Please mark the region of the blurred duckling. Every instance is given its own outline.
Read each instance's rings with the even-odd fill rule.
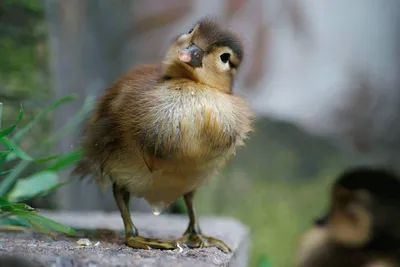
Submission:
[[[221,26],[210,18],[204,18],[194,25],[192,29],[176,38],[170,46],[162,63],[155,65],[141,65],[118,78],[104,93],[100,98],[93,113],[85,124],[82,143],[84,157],[78,164],[73,173],[82,177],[92,173],[99,183],[111,182],[115,199],[120,211],[124,224],[127,245],[134,248],[145,249],[155,248],[164,249],[172,249],[177,247],[177,243],[183,243],[192,248],[215,246],[225,252],[231,252],[230,248],[222,241],[202,234],[193,204],[193,200],[196,190],[219,171],[234,155],[237,148],[244,145],[244,141],[252,130],[253,113],[246,102],[232,92],[234,81],[244,56],[242,43],[238,36]],[[183,196],[189,217],[189,224],[182,238],[170,241],[156,240],[140,236],[131,218],[129,208],[130,196],[143,197],[153,208],[154,214],[158,215],[171,203]]]
[[[398,176],[389,170],[367,167],[351,169],[345,172],[338,178],[332,188],[331,204],[328,212],[316,220],[311,228],[302,237],[296,258],[296,267],[400,267],[400,181]]]

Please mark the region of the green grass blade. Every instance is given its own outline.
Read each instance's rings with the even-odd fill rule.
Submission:
[[[50,145],[53,143],[57,142],[62,139],[65,135],[70,133],[71,130],[77,128],[79,124],[83,121],[88,113],[92,107],[93,101],[96,97],[90,95],[86,97],[81,109],[62,127],[53,135],[44,142],[44,145]]]
[[[29,197],[30,199],[33,198],[45,196],[52,192],[53,192],[59,188],[71,182],[70,180],[66,180],[68,181],[61,182],[52,186],[45,190],[41,191],[38,193],[30,197]],[[22,198],[18,201],[24,201],[28,199],[28,198]]]
[[[0,197],[0,205],[8,205],[11,203],[8,201],[2,197]]]
[[[49,156],[36,159],[34,159],[34,162],[39,163],[46,163],[50,161],[52,161],[59,158],[59,157],[63,155],[61,154],[57,154],[55,155]]]
[[[5,157],[5,162],[8,162],[14,160],[18,158],[17,154],[12,151],[7,155],[6,159]]]
[[[38,122],[42,119],[50,112],[56,109],[62,105],[73,100],[78,96],[75,95],[70,95],[60,99],[49,106],[45,109],[37,116],[26,125],[17,132],[14,134],[13,139],[17,144],[23,136],[25,134]]]
[[[35,222],[37,221],[29,220],[29,222],[33,228],[34,228],[39,232],[46,234],[50,234],[52,232],[50,231],[45,227],[39,223]]]
[[[0,205],[0,212],[12,212],[12,210],[17,209],[29,210],[33,211],[35,209],[26,204],[20,203],[10,203],[6,205]]]
[[[13,185],[17,179],[19,175],[30,163],[29,161],[21,161],[12,171],[11,173],[10,173],[1,181],[0,186],[0,196],[5,196],[9,190]]]
[[[23,108],[21,104],[20,107],[19,114],[17,122],[8,127],[4,129],[1,129],[0,127],[0,138],[1,138],[8,135],[13,132],[22,119],[23,117]]]
[[[26,227],[30,226],[30,224],[25,220],[18,218],[2,217],[4,218],[0,218],[0,225],[10,225]]]
[[[0,130],[2,127],[2,118],[3,104],[4,103],[0,102]]]
[[[0,172],[0,177],[6,174],[11,173],[13,169],[9,169],[11,170],[1,171]],[[1,157],[0,159],[0,166],[1,164]]]
[[[10,150],[4,150],[0,151],[0,157],[5,157],[10,153],[13,151],[9,149]]]
[[[81,150],[77,150],[68,153],[59,157],[61,158],[54,163],[46,168],[46,170],[53,171],[58,171],[67,167],[73,164],[82,157],[82,152]]]
[[[14,202],[21,201],[21,199],[28,199],[34,196],[55,186],[59,183],[58,180],[59,178],[57,173],[52,171],[42,171],[25,178],[18,179],[13,187],[7,195],[7,201]]]
[[[12,150],[3,150],[5,151],[0,151],[0,168],[3,165],[6,160],[6,159],[11,152],[12,154]],[[0,174],[1,176],[1,171]]]
[[[24,160],[31,161],[34,159],[26,153],[12,140],[6,137],[0,137],[0,143],[2,143],[5,147],[5,148],[13,151],[12,153]]]
[[[16,209],[11,213],[19,218],[34,222],[34,226],[43,229],[43,228],[52,229],[58,232],[67,233],[65,234],[74,235],[76,231],[72,228],[64,225],[60,223],[42,216],[34,212]]]

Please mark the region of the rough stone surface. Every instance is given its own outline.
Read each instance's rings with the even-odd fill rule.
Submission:
[[[93,267],[108,266],[138,266],[142,267],[167,266],[187,267],[216,266],[245,267],[248,263],[249,232],[247,228],[236,220],[229,218],[201,218],[200,222],[203,232],[207,235],[222,239],[233,250],[233,254],[226,254],[215,248],[210,248],[174,250],[138,250],[127,247],[123,243],[123,225],[119,213],[87,212],[83,213],[71,212],[56,213],[42,212],[42,214],[77,229],[87,229],[77,231],[77,237],[70,237],[63,235],[53,237],[30,231],[20,232],[0,232],[0,255],[20,255],[29,260],[32,266],[49,266],[64,267],[87,266]],[[157,215],[132,213],[132,218],[141,235],[166,239],[176,238],[180,236],[187,226],[187,216]],[[77,242],[80,238],[89,238],[91,245],[87,246],[79,246]],[[12,266],[30,266],[13,264]]]

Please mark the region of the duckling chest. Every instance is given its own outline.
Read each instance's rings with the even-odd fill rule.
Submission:
[[[174,146],[175,150],[179,153],[196,156],[217,156],[224,153],[232,148],[236,143],[238,136],[238,120],[234,105],[229,99],[229,97],[215,92],[206,92],[195,90],[174,90],[160,99],[161,103],[154,114],[159,114],[158,132],[161,147],[170,146]]]

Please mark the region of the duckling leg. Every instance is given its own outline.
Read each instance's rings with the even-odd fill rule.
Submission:
[[[193,205],[194,191],[184,194],[184,198],[188,213],[189,219],[189,223],[187,228],[182,238],[179,239],[175,242],[181,243],[185,243],[188,247],[193,248],[212,247],[216,247],[222,251],[226,253],[230,253],[231,249],[222,241],[212,237],[206,236],[202,234],[196,214],[195,209]]]
[[[129,192],[122,188],[117,187],[114,183],[113,188],[114,197],[121,214],[123,220],[125,231],[125,244],[133,248],[142,249],[146,249],[148,250],[153,248],[158,249],[173,249],[177,248],[177,244],[172,242],[165,241],[147,238],[139,236],[138,230],[133,223],[131,219],[129,207],[130,196]]]

